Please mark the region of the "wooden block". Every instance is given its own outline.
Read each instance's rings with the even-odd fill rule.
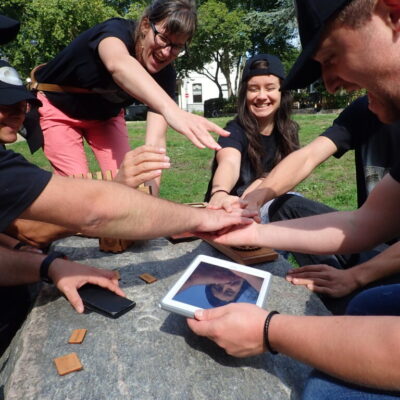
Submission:
[[[124,251],[134,243],[134,241],[125,239],[105,238],[99,238],[99,249],[104,252],[119,253]]]
[[[231,259],[237,263],[244,265],[250,265],[258,263],[266,262],[275,260],[279,255],[273,250],[269,248],[263,247],[253,250],[240,250],[240,249],[215,243],[214,241],[204,240],[209,244]]]
[[[139,275],[139,279],[140,278],[146,282],[146,283],[150,284],[156,281],[158,281],[156,280],[158,279],[153,276],[147,273],[142,273],[144,274]]]
[[[53,360],[55,364],[58,374],[62,376],[72,372],[78,371],[83,369],[83,367],[76,353],[71,353],[66,355],[56,358]]]
[[[108,181],[111,181],[113,179],[112,172],[111,170],[107,170],[105,173],[105,177],[104,179]]]
[[[73,344],[81,344],[83,341],[85,337],[87,330],[88,329],[75,329],[72,333],[69,339],[68,343]]]
[[[90,172],[88,172],[86,176],[87,179],[93,179],[93,174]]]
[[[207,207],[207,203],[205,202],[194,202],[192,203],[183,203],[185,204],[192,207],[199,208],[205,208]]]
[[[140,184],[142,185],[139,185],[137,189],[142,192],[148,194],[152,195],[152,187],[150,186],[145,186],[144,184]]]
[[[103,179],[103,175],[101,171],[97,171],[96,174],[96,178],[97,180],[101,180]]]

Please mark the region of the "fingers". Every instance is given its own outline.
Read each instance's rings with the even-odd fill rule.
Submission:
[[[62,291],[67,299],[73,307],[78,313],[83,313],[84,309],[84,306],[82,300],[79,295],[77,291],[77,288],[70,286],[72,287],[68,287],[63,290]]]

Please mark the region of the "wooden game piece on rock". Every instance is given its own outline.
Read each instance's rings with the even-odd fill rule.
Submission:
[[[234,247],[222,245],[209,240],[204,240],[209,244],[231,259],[235,262],[244,265],[250,265],[258,263],[266,262],[275,260],[279,255],[273,250],[269,248],[263,247],[254,247],[248,246]]]

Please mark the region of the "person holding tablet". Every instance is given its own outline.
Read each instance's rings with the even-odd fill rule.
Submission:
[[[212,339],[231,354],[241,357],[258,354],[268,350],[273,353],[280,352],[312,366],[317,370],[307,382],[302,399],[398,399],[400,391],[400,350],[398,343],[400,332],[400,283],[367,290],[353,298],[347,310],[349,315],[323,317],[282,315],[246,304],[233,304],[199,312],[187,322],[194,332]],[[318,0],[295,0],[302,50],[285,83],[290,88],[306,87],[321,76],[328,91],[333,93],[340,88],[351,90],[365,87],[368,91],[369,108],[385,123],[393,123],[400,118],[400,82],[399,43],[400,0],[331,0],[325,3]],[[364,250],[398,235],[400,231],[399,201],[400,197],[400,163],[397,162],[371,193],[359,209],[261,225],[254,223],[243,229],[234,229],[211,237],[220,243],[238,246],[246,244],[321,254],[345,253]]]
[[[83,138],[90,145],[103,171],[110,170],[115,173],[125,155],[130,149],[126,124],[124,118],[124,108],[136,99],[150,106],[147,118],[146,144],[164,148],[167,125],[186,136],[199,148],[210,147],[218,151],[219,147],[208,131],[213,131],[221,135],[228,135],[226,131],[204,118],[181,110],[174,101],[176,80],[175,71],[171,64],[181,54],[185,52],[196,28],[196,9],[194,0],[153,0],[137,23],[120,18],[114,18],[99,24],[84,32],[48,63],[37,67],[32,72],[31,88],[38,91],[38,97],[44,105],[39,109],[40,123],[44,137],[44,152],[54,168],[56,174],[65,175],[86,174],[88,168],[83,146]]]
[[[284,67],[278,57],[269,54],[259,54],[247,60],[242,75],[238,95],[238,112],[236,118],[227,124],[226,129],[231,133],[229,137],[220,137],[219,142],[222,148],[216,153],[212,169],[212,175],[205,198],[211,208],[224,208],[229,211],[250,183],[265,176],[281,159],[299,147],[298,130],[298,124],[291,119],[292,97],[289,91],[281,90],[281,85],[285,77]]]

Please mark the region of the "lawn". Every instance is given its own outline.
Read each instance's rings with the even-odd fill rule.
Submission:
[[[161,196],[168,199],[179,202],[193,202],[202,201],[207,187],[210,174],[210,167],[214,152],[208,149],[200,150],[195,147],[184,137],[169,128],[167,146],[168,154],[171,159],[171,169],[163,174],[161,189]],[[354,160],[354,152],[350,152],[338,160],[332,158],[319,167],[307,180],[299,185],[296,189],[308,197],[325,203],[331,206],[342,210],[355,208],[356,204],[356,194]],[[327,128],[337,115],[333,114],[314,114],[310,115],[296,115],[295,118],[300,125],[300,138],[302,146],[307,144]],[[8,147],[23,154],[27,159],[44,168],[50,170],[49,164],[40,150],[32,156],[24,142],[18,142]],[[144,143],[145,122],[138,121],[128,123],[131,147],[135,147]],[[87,150],[92,172],[99,170],[90,149]],[[214,122],[221,126],[225,125],[229,118],[214,118]]]

